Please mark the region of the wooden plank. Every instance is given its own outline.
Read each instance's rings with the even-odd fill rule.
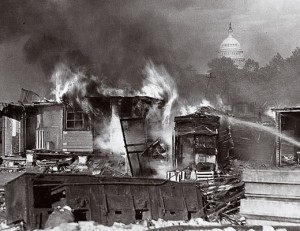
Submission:
[[[93,141],[89,140],[90,141],[83,141],[79,142],[73,141],[63,142],[63,145],[73,145],[82,146],[87,145],[85,146],[93,145]]]
[[[68,152],[93,152],[93,149],[63,149],[63,151]]]
[[[291,222],[279,221],[275,221],[269,220],[271,219],[267,217],[264,219],[261,218],[263,217],[257,217],[257,219],[247,218],[247,225],[250,226],[259,226],[257,225],[266,226],[281,226],[279,227],[286,226],[299,226],[299,223]],[[293,229],[296,230],[298,229]],[[285,230],[284,228],[283,230]],[[293,230],[292,228],[291,230]]]
[[[84,140],[82,139],[87,140],[91,140],[94,138],[92,136],[88,137],[89,136],[83,136],[79,137],[69,136],[68,137],[64,136],[63,139],[64,140]]]
[[[298,170],[279,170],[275,169],[277,170],[245,170],[243,171],[242,180],[245,182],[258,182],[266,183],[287,184],[300,184],[300,171]]]
[[[83,148],[79,147],[77,148],[75,147],[71,147],[67,148],[63,148],[63,152],[65,149],[71,149],[82,150],[86,149],[93,150],[92,147],[81,147]]]
[[[93,144],[93,140],[83,140],[79,141],[73,140],[75,141],[65,141],[64,140],[63,145],[66,144],[75,144],[76,146],[76,144],[80,145],[89,144]]]
[[[295,199],[300,199],[300,193],[299,195],[300,190],[300,186],[297,184],[283,184],[267,183],[269,184],[263,183],[255,183],[248,182],[245,184],[245,188],[246,196],[269,198],[274,198]]]
[[[63,146],[67,146],[65,145],[70,146],[89,146],[93,145],[93,142],[91,141],[87,141],[89,142],[63,142]]]
[[[68,150],[68,148],[75,149],[92,149],[92,146],[63,146],[63,148],[67,148]]]
[[[63,145],[63,148],[76,148],[76,149],[91,148],[92,150],[93,146],[94,145],[83,145],[81,146],[77,145],[79,146],[73,145]]]
[[[69,137],[67,138],[63,138],[63,141],[67,141],[65,142],[72,141],[86,141],[90,140],[90,141],[94,139],[91,137],[77,137],[79,138],[73,137]]]
[[[300,222],[300,218],[289,218],[281,217],[269,216],[253,215],[247,215],[247,222],[248,224],[248,220],[259,220],[268,221],[266,220],[273,222],[287,222],[293,224],[298,224],[299,226]]]
[[[81,138],[92,139],[93,137],[92,136],[88,136],[84,135],[79,136],[65,135],[64,134],[63,139],[83,139]]]
[[[76,144],[80,145],[89,144],[87,145],[93,144],[93,140],[89,140],[85,141],[85,140],[78,141],[74,140],[75,141],[63,141],[63,145],[66,144],[73,144],[71,145],[75,144],[76,146]]]
[[[62,151],[65,152],[89,152],[89,153],[93,152],[93,149],[89,148],[77,148],[72,147],[68,148],[63,148]]]
[[[268,216],[286,218],[292,218],[299,219],[300,222],[300,202],[283,201],[271,200],[255,199],[251,199],[247,198],[249,199],[241,199],[240,214],[241,214],[247,218],[247,215]]]
[[[90,131],[63,131],[63,135],[65,136],[66,135],[76,136],[87,135],[91,135],[92,137],[92,132]]]
[[[93,140],[91,139],[85,140],[87,139],[79,139],[81,140],[77,139],[79,140],[75,139],[71,140],[72,139],[68,140],[63,140],[63,143],[87,143],[88,142],[93,143]]]
[[[63,139],[63,142],[91,142],[94,140],[91,138],[88,139],[84,138],[76,139],[70,138],[72,139]]]

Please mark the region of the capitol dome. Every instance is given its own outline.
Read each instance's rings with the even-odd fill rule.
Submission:
[[[233,63],[239,67],[237,68],[243,68],[244,64],[244,58],[243,51],[240,44],[233,36],[233,31],[230,23],[229,25],[228,36],[221,44],[220,47],[218,54],[219,59],[220,58],[225,57],[230,58],[235,62]]]

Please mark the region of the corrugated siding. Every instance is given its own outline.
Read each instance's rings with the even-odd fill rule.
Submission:
[[[63,134],[63,143],[62,148],[63,146],[63,151],[78,152],[93,152],[93,136],[91,131],[64,131]]]

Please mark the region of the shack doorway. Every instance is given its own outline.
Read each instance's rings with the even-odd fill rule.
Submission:
[[[300,163],[300,145],[297,145],[296,142],[300,142],[300,112],[286,112],[280,114],[280,121],[279,126],[281,133],[281,134],[285,135],[288,139],[285,139],[281,138],[278,143],[280,152],[280,165],[284,166],[287,165],[299,165]]]

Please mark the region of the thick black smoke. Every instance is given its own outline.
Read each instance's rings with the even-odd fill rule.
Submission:
[[[58,63],[64,63],[72,69],[84,68],[87,73],[106,79],[107,83],[120,87],[129,83],[132,87],[140,87],[142,80],[142,71],[147,61],[151,59],[157,65],[163,64],[171,74],[178,76],[175,66],[180,64],[180,54],[173,46],[173,41],[168,22],[161,9],[169,7],[180,10],[189,4],[172,1],[166,3],[158,1],[153,2],[147,1],[123,1],[119,0],[103,1],[90,0],[86,1],[31,1],[5,0],[0,2],[0,42],[16,39],[26,36],[28,37],[23,49],[26,60],[29,64],[37,65],[41,67],[46,76],[50,76]],[[162,7],[157,7],[158,3]]]

